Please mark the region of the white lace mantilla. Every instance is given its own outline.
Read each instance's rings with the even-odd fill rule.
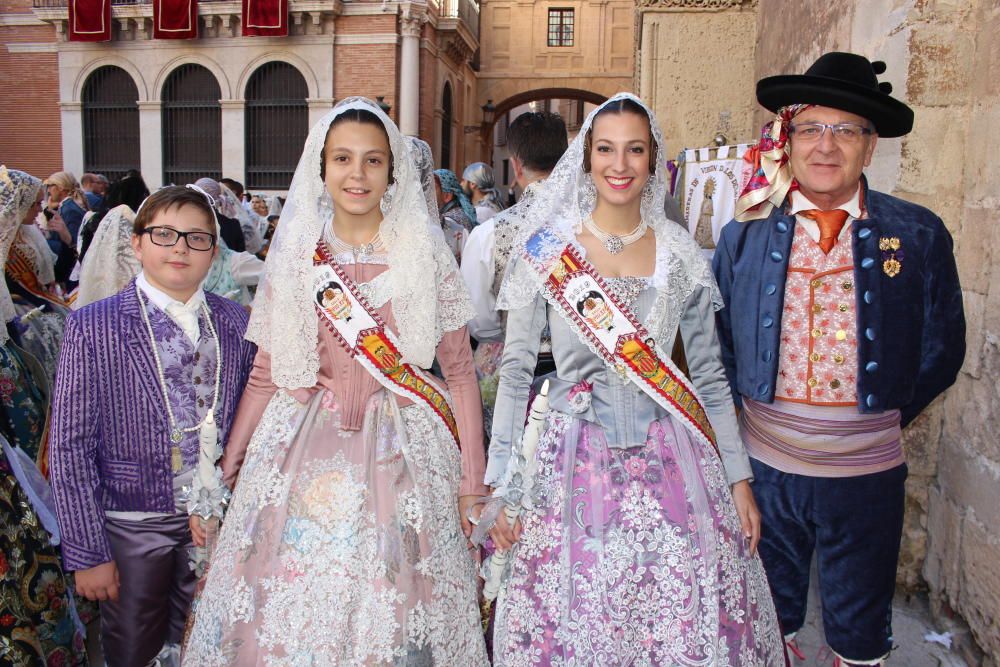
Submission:
[[[386,128],[393,157],[393,182],[389,187],[380,233],[388,249],[388,266],[384,279],[397,326],[404,361],[429,369],[442,334],[465,325],[474,315],[471,301],[436,219],[430,212],[406,141],[394,123],[371,101],[361,97],[344,99],[309,132],[268,257],[264,276],[247,331],[247,337],[272,354],[272,378],[278,386],[289,388],[313,386],[320,365],[316,347],[318,328],[311,298],[312,260],[316,242],[333,220],[332,201],[320,176],[320,160],[328,129],[335,118],[349,109],[363,109],[376,115]]]
[[[42,188],[42,181],[24,172],[16,170],[9,170],[0,164],[0,266],[6,265],[11,246],[24,219]],[[16,312],[5,281],[0,281],[0,325],[14,319]],[[0,326],[0,345],[9,340],[6,327]]]
[[[582,221],[590,216],[596,204],[596,188],[590,175],[583,171],[585,140],[596,115],[608,104],[625,99],[631,100],[645,109],[649,119],[652,136],[657,147],[656,164],[665,165],[664,149],[666,145],[664,136],[652,112],[639,98],[627,93],[618,93],[591,113],[550,176],[541,183],[529,206],[517,211],[515,226],[520,232],[513,245],[512,260],[498,295],[497,309],[509,310],[527,306],[533,301],[546,277],[523,259],[527,241],[533,237],[541,240],[532,252],[541,266],[552,266],[568,243],[574,243],[582,228]],[[671,335],[676,329],[684,304],[697,287],[702,286],[710,289],[716,310],[723,307],[722,298],[709,266],[696,242],[686,230],[666,217],[662,205],[667,191],[665,168],[659,168],[652,176],[642,192],[641,215],[654,231],[656,242],[656,261],[652,284],[659,294],[643,325],[655,339]],[[549,233],[535,236],[544,227]]]

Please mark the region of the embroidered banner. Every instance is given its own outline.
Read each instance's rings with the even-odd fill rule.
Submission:
[[[242,0],[242,36],[288,36],[288,7],[287,0]]]
[[[153,39],[193,39],[198,37],[198,5],[197,0],[153,0]]]
[[[581,257],[571,243],[566,246],[557,260],[548,267],[541,267],[531,253],[534,248],[544,248],[549,240],[538,237],[547,233],[544,229],[527,242],[529,262],[546,277],[543,292],[547,300],[564,318],[585,345],[618,371],[621,376],[629,379],[685,426],[696,440],[717,450],[714,433],[703,407],[690,383],[629,310],[615,299],[593,267]]]
[[[446,428],[458,446],[460,446],[456,419],[448,398],[434,383],[427,373],[420,368],[402,361],[395,335],[361,294],[339,265],[334,262],[321,241],[314,257],[314,304],[322,320],[355,359],[381,384],[391,391],[427,408]]]
[[[749,175],[750,166],[742,159],[750,145],[738,145],[686,150],[683,167],[682,192],[681,196],[684,219],[691,234],[703,249],[714,250],[723,226],[733,219],[737,199]]]
[[[69,0],[68,7],[69,41],[82,41],[86,42],[107,41],[112,40],[111,0]]]

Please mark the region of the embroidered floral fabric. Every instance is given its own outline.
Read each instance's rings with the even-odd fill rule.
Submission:
[[[712,450],[699,450],[683,428],[668,417],[650,424],[646,446],[628,449],[609,448],[601,427],[553,412],[538,445],[535,512],[522,515],[522,535],[505,586],[498,601],[494,640],[495,666],[560,665],[784,665],[782,641],[761,560],[749,556],[720,461]]]
[[[496,665],[778,665],[783,664],[782,640],[760,559],[747,553],[721,460],[711,448],[694,442],[680,424],[668,417],[647,421],[639,446],[625,447],[609,438],[610,429],[569,412],[552,411],[539,444],[537,484],[528,507],[535,509],[521,515],[524,531],[504,580],[505,592],[498,601],[494,651]],[[608,279],[608,287],[640,317],[651,300],[648,290],[633,298],[629,292],[641,287],[644,279]],[[505,488],[517,466],[515,455],[498,487]],[[581,381],[577,398],[588,397],[595,384]]]
[[[247,664],[286,665],[488,665],[477,610],[475,571],[457,515],[457,504],[441,500],[457,497],[460,475],[459,453],[447,432],[416,405],[399,409],[390,394],[381,391],[369,397],[363,429],[352,432],[341,428],[341,406],[328,390],[318,392],[304,405],[280,389],[270,402],[250,444],[202,596],[196,603],[194,624],[183,664],[200,667]]]

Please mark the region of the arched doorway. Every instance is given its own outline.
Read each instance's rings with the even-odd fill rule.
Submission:
[[[526,91],[514,94],[494,105],[495,110],[489,124],[484,126],[482,138],[486,154],[486,162],[492,165],[496,184],[501,190],[515,188],[514,177],[507,151],[506,141],[507,129],[510,123],[520,114],[529,111],[546,111],[558,113],[566,123],[569,141],[573,139],[579,129],[587,112],[607,99],[604,95],[584,90],[565,88],[551,88]]]
[[[103,174],[113,181],[121,177],[129,170],[140,168],[140,153],[138,95],[137,86],[128,72],[118,66],[101,66],[88,76],[83,86],[81,97],[83,127],[84,171]]]
[[[163,183],[189,184],[202,177],[221,178],[221,90],[218,82],[210,70],[198,64],[188,63],[175,68],[166,79],[162,94]]]
[[[246,183],[248,188],[285,190],[289,187],[309,130],[307,97],[308,87],[305,79],[297,68],[285,62],[275,61],[263,64],[252,74],[246,87],[245,128]]]

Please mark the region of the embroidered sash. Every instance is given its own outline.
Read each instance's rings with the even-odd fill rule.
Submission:
[[[321,240],[314,256],[314,304],[318,313],[328,328],[356,360],[382,385],[396,394],[425,407],[442,422],[458,446],[460,446],[456,419],[448,398],[433,382],[425,371],[401,360],[396,336],[360,293],[357,287],[330,255]]]
[[[717,449],[714,432],[692,385],[629,310],[610,293],[592,265],[581,257],[572,244],[567,244],[555,261],[546,261],[540,257],[547,242],[551,242],[544,229],[528,240],[526,256],[529,262],[544,278],[543,293],[547,301],[563,315],[585,345],[617,370],[622,377],[630,379],[670,414],[679,420],[698,441]]]

